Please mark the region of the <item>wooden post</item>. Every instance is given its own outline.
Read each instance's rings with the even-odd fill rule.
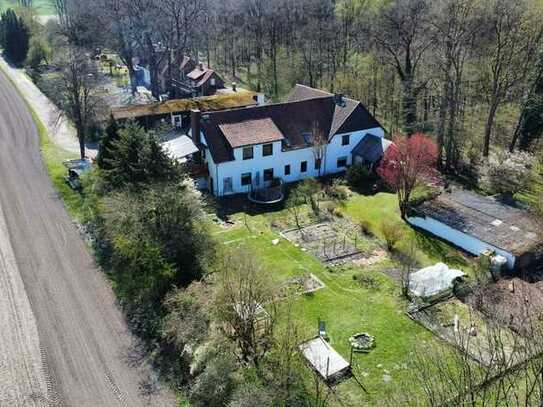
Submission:
[[[328,380],[329,373],[329,369],[330,359],[328,356],[327,360],[326,375],[325,380]]]

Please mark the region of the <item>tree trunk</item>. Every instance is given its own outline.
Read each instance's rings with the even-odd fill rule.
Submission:
[[[414,93],[413,84],[413,80],[412,75],[409,74],[404,78],[403,83],[402,110],[403,122],[403,127],[406,134],[410,136],[415,132],[416,128],[417,115],[416,108],[416,99]]]
[[[485,127],[484,141],[483,150],[483,156],[488,158],[489,154],[492,130],[494,122],[498,107],[498,101],[494,98],[491,104]]]
[[[78,128],[76,129],[78,141],[79,141],[80,156],[81,160],[84,160],[86,155],[85,144],[85,137],[84,130],[83,130],[79,128],[81,126],[77,126]]]

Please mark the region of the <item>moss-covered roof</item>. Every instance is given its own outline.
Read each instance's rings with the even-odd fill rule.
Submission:
[[[256,93],[244,90],[230,93],[223,93],[211,96],[187,99],[176,99],[144,105],[135,105],[112,108],[111,113],[116,120],[131,119],[142,117],[166,114],[177,112],[186,112],[195,109],[205,112],[215,111],[242,107],[256,105],[254,98]]]

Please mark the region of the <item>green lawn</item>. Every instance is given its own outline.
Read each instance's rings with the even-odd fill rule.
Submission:
[[[48,135],[46,128],[36,114],[32,110],[32,115],[40,136],[40,145],[42,156],[51,180],[57,192],[63,201],[66,208],[72,218],[79,221],[83,220],[86,206],[86,202],[82,193],[73,190],[69,186],[65,179],[67,175],[67,170],[63,164],[64,161],[79,158],[79,156],[56,146],[51,140]]]
[[[39,15],[54,15],[55,12],[52,0],[33,0],[33,4],[36,11]],[[17,0],[0,0],[0,11],[4,10],[11,7],[17,7]]]
[[[400,215],[396,195],[389,193],[377,193],[379,194],[368,196],[356,194],[345,204],[344,213],[351,217],[355,221],[359,222],[363,221],[369,224],[373,233],[382,238],[382,234],[380,230],[380,223],[385,219],[390,219],[398,224],[398,226],[404,230],[406,238],[398,244],[401,249],[409,239],[415,239],[417,250],[417,259],[422,266],[432,265],[438,262],[443,262],[452,267],[458,268],[465,272],[469,275],[473,275],[474,260],[460,252],[450,245],[425,233],[414,230],[402,221]]]
[[[376,338],[377,347],[368,354],[355,354],[354,363],[360,379],[370,392],[366,395],[353,379],[345,382],[336,388],[348,405],[375,404],[385,404],[390,394],[397,390],[397,382],[409,378],[407,367],[410,357],[410,352],[420,341],[435,341],[430,333],[407,317],[404,312],[405,304],[401,298],[399,288],[394,281],[378,270],[392,266],[389,260],[364,270],[351,266],[328,269],[313,256],[283,239],[276,247],[270,242],[280,236],[269,225],[289,216],[285,210],[268,214],[251,215],[240,213],[231,216],[237,224],[229,229],[216,228],[215,236],[226,245],[243,247],[258,258],[260,263],[270,272],[278,283],[296,275],[314,273],[327,287],[312,294],[298,297],[292,302],[292,313],[297,321],[305,339],[317,335],[318,319],[325,320],[332,346],[348,360],[350,355],[349,336],[358,332],[368,332]],[[380,194],[370,197],[355,195],[345,206],[345,212],[361,218],[380,219],[386,216],[396,216],[395,196],[390,194]],[[352,277],[361,273],[372,277],[378,287],[366,288]]]

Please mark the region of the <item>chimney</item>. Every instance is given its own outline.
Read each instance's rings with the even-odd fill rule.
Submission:
[[[192,139],[195,144],[202,144],[201,141],[201,111],[197,109],[193,109],[192,111],[191,109],[191,127]]]
[[[343,93],[339,92],[334,95],[335,102],[338,106],[343,107],[345,106],[344,96]]]
[[[257,93],[253,98],[256,102],[258,107],[259,106],[263,106],[266,104],[265,101],[265,97],[264,93]]]
[[[232,90],[233,92],[237,92],[237,84],[236,82],[232,82]]]

